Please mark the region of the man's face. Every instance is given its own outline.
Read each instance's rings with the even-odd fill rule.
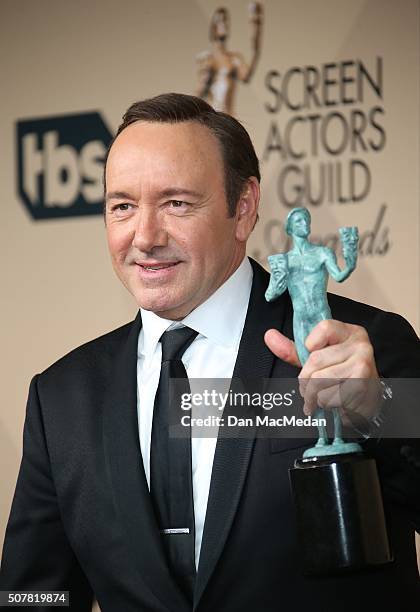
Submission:
[[[310,233],[310,220],[308,215],[302,211],[300,211],[293,214],[290,220],[291,233],[296,236],[303,237],[307,237]]]
[[[244,256],[246,242],[255,220],[251,207],[240,200],[236,216],[229,219],[225,193],[223,163],[217,140],[207,127],[194,122],[185,122],[176,124],[137,122],[124,130],[116,139],[110,151],[106,169],[106,220],[108,244],[114,269],[122,282],[135,298],[139,306],[168,319],[181,319],[209,297],[236,269]],[[255,193],[255,185],[251,182],[251,192]]]

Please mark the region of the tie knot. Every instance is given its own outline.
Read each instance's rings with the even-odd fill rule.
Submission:
[[[197,336],[198,332],[188,327],[184,327],[164,332],[160,339],[162,346],[162,362],[176,359],[180,359],[189,346]]]

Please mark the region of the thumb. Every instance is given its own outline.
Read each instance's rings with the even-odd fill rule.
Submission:
[[[278,330],[270,329],[265,332],[264,340],[269,349],[279,358],[288,363],[294,366],[301,367],[300,361],[298,357],[294,342],[282,334]]]

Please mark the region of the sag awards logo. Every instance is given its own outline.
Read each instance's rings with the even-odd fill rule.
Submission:
[[[18,190],[21,199],[32,218],[36,220],[98,214],[102,214],[103,198],[103,186],[102,181],[104,158],[112,136],[98,111],[80,114],[75,114],[36,119],[22,120],[17,122]]]
[[[266,177],[274,169],[273,193],[276,201],[288,210],[297,207],[320,208],[327,205],[336,206],[361,205],[372,202],[375,173],[371,166],[372,157],[381,153],[386,147],[384,96],[384,68],[382,56],[370,60],[353,59],[319,65],[292,66],[283,71],[271,68],[265,75],[263,113],[270,118],[261,159]],[[210,21],[210,49],[197,55],[198,69],[198,81],[197,94],[219,110],[235,115],[235,95],[240,82],[249,83],[255,72],[260,55],[264,13],[261,3],[255,1],[249,5],[249,19],[251,52],[249,64],[240,53],[229,49],[230,15],[225,7],[216,10]],[[390,249],[389,228],[386,224],[387,203],[379,201],[372,227],[360,232],[359,254],[369,256],[384,256]],[[264,246],[268,254],[288,250],[290,245],[279,216],[266,221],[263,230]],[[314,241],[336,250],[339,244],[339,234],[332,233],[322,236],[314,236]],[[266,261],[259,249],[252,254],[257,260]]]
[[[359,59],[306,66],[292,66],[282,73],[274,69],[267,72],[265,79],[266,96],[263,109],[270,119],[262,160],[266,168],[275,170],[276,198],[287,209],[304,206],[314,208],[325,205],[342,206],[364,204],[370,196],[374,178],[370,165],[370,159],[384,150],[386,143],[383,73],[383,59],[378,56],[369,66]],[[380,203],[373,228],[361,233],[359,247],[360,255],[384,255],[390,250],[389,229],[385,224],[387,204]],[[266,247],[270,253],[289,248],[289,244],[278,244],[284,234],[281,230],[281,222],[273,219],[268,222],[264,229]],[[328,234],[315,240],[336,249],[338,242],[338,234]]]

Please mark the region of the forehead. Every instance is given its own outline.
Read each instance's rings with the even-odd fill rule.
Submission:
[[[217,175],[223,176],[223,162],[220,147],[217,139],[207,127],[199,123],[192,121],[172,124],[168,123],[148,122],[139,121],[124,129],[114,142],[109,153],[106,171],[107,184],[116,177],[127,178],[137,175],[147,175],[156,179],[168,177],[173,179],[189,177],[193,180],[210,179]]]

